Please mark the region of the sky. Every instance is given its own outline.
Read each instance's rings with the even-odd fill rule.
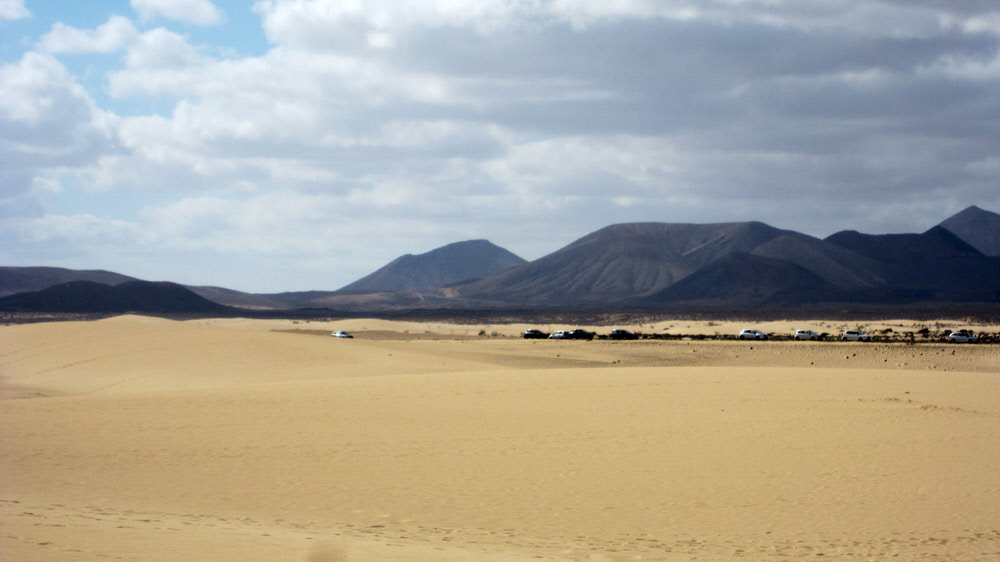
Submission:
[[[600,228],[622,222],[716,223],[753,220],[823,238],[842,229],[869,233],[922,232],[971,204],[1000,213],[1000,2],[988,0],[263,0],[0,0],[0,265],[103,269],[147,279],[261,292],[339,289],[404,254],[420,254],[452,242],[484,238],[532,261]]]

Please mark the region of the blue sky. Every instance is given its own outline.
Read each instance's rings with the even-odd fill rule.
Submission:
[[[44,265],[116,271],[137,277],[260,292],[338,289],[405,253],[421,253],[454,241],[484,238],[533,260],[605,225],[638,221],[704,223],[755,220],[821,237],[846,228],[873,233],[922,231],[971,204],[1000,212],[1000,6],[990,0],[831,0],[820,3],[797,0],[624,0],[614,3],[579,0],[485,0],[467,3],[444,0],[265,0],[254,2],[194,0],[44,1],[0,0],[0,265]]]

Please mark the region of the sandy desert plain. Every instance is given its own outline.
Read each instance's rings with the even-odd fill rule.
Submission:
[[[97,321],[0,325],[0,560],[277,560],[346,561],[571,560],[1000,560],[1000,346],[821,342],[655,341],[537,341],[518,338],[525,325],[492,326],[353,320],[334,323],[228,319],[186,321],[126,316]],[[807,327],[831,333],[854,324],[831,322],[702,323],[680,321],[628,327],[649,332],[734,333],[746,326],[779,333]],[[869,330],[913,325],[902,320],[865,324]],[[330,338],[330,331],[353,331],[354,340]],[[996,332],[998,326],[956,326]]]

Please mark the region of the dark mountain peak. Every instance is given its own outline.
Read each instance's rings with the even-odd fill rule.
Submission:
[[[954,255],[963,255],[974,256],[983,255],[983,253],[954,233],[939,225],[931,228],[920,235],[921,239],[928,241],[943,249],[948,248]]]
[[[612,241],[619,244],[629,244],[649,242],[661,244],[677,253],[701,255],[697,252],[712,254],[712,260],[716,253],[725,253],[735,251],[747,251],[785,232],[761,222],[760,221],[706,224],[674,223],[625,223],[608,226],[575,241],[568,247]]]
[[[579,241],[604,238],[638,237],[653,236],[659,237],[670,236],[690,237],[705,236],[715,236],[738,232],[755,232],[759,233],[774,232],[780,232],[780,230],[758,221],[698,224],[692,223],[669,223],[653,222],[621,223],[608,226],[600,229],[580,239]]]
[[[759,222],[709,224],[689,224],[644,222],[611,225],[587,235],[559,250],[535,261],[460,288],[460,294],[468,298],[528,303],[555,303],[606,302],[649,295],[673,284],[715,259],[736,252],[749,252],[786,232]]]
[[[875,293],[869,294],[869,298],[889,298],[892,294],[904,295],[921,300],[984,301],[996,300],[996,289],[1000,284],[1000,259],[986,256],[956,235],[941,226],[936,226],[921,234],[895,234],[871,235],[854,232],[841,232],[828,237],[828,241],[884,265],[884,274],[887,282],[880,295]]]
[[[835,233],[825,240],[873,260],[892,263],[915,258],[936,258],[960,256],[981,256],[981,253],[958,237],[941,227],[935,227],[921,234],[883,234],[879,235],[863,234],[856,231],[844,231]]]
[[[0,298],[0,310],[23,312],[106,313],[125,313],[129,312],[144,313],[182,314],[187,313],[226,313],[232,309],[207,300],[179,284],[168,282],[128,281],[114,286],[87,280],[77,280],[51,286],[38,291],[15,294]]]
[[[989,256],[1000,256],[1000,214],[985,210],[973,205],[941,222],[938,226],[946,229],[954,234],[982,253]]]
[[[487,240],[479,239],[448,244],[420,255],[407,254],[398,258],[371,274],[344,287],[339,291],[357,293],[371,293],[430,289],[483,277],[523,264],[525,260]]]
[[[443,256],[447,258],[466,257],[485,258],[492,258],[497,255],[512,256],[523,262],[523,259],[485,239],[470,240],[452,243],[446,245],[427,252],[424,256]]]
[[[958,222],[967,221],[988,220],[992,217],[1000,216],[996,213],[982,209],[982,208],[976,205],[971,205],[941,222],[958,221]]]
[[[71,281],[82,280],[93,281],[109,285],[116,285],[126,281],[136,280],[135,278],[103,270],[76,270],[54,267],[8,267],[0,267],[0,296],[40,290],[50,286]]]
[[[485,239],[470,240],[451,243],[418,255],[407,253],[396,259],[402,259],[418,257],[430,257],[443,255],[449,257],[453,257],[459,255],[472,255],[499,250],[504,250]]]
[[[610,225],[597,230],[581,238],[580,241],[595,239],[616,238],[624,238],[638,236],[660,236],[674,232],[682,231],[685,229],[698,226],[693,224],[646,222],[638,222],[636,223],[622,223]]]

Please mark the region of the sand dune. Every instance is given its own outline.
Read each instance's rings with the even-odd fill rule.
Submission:
[[[481,330],[515,336],[522,326],[461,326],[358,320],[333,324],[224,320],[177,322],[135,316],[102,321],[0,327],[0,370],[5,398],[0,403],[0,550],[10,560],[185,559],[322,560],[757,560],[778,558],[994,560],[1000,558],[1000,354],[997,346],[895,345],[789,342],[552,342],[476,336]],[[356,330],[355,341],[315,336],[333,329]]]

